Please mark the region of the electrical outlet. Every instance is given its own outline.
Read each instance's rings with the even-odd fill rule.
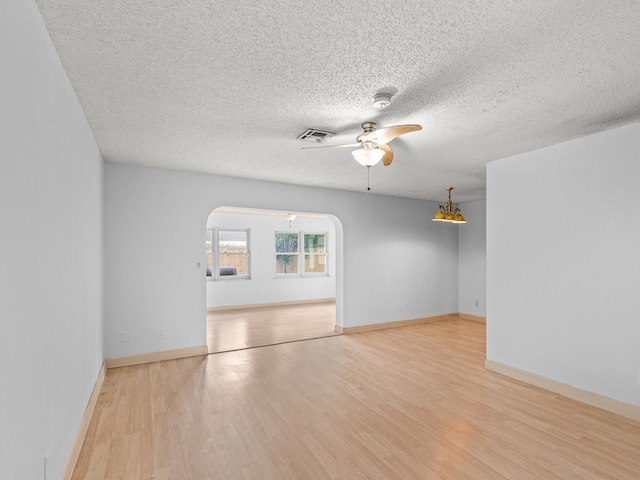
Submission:
[[[476,300],[475,303],[475,307],[479,307],[479,300]]]
[[[401,312],[402,310],[402,304],[399,303],[398,306],[398,312]]]
[[[164,328],[158,328],[158,338],[163,338],[165,337],[165,333]]]
[[[120,341],[123,342],[128,342],[129,340],[129,336],[128,331],[124,330],[123,329],[120,333]]]

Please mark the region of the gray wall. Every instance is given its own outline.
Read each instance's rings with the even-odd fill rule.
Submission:
[[[634,405],[640,405],[640,324],[636,302],[640,284],[640,190],[640,123],[494,162],[488,165],[487,208],[487,359]]]
[[[467,220],[466,225],[450,225],[454,228],[459,228],[459,250],[458,254],[459,264],[459,312],[480,316],[486,316],[486,200],[462,203],[460,207]]]
[[[322,213],[336,218],[336,243],[343,246],[336,255],[336,320],[339,325],[347,327],[445,314],[458,311],[458,232],[430,220],[437,205],[431,202],[190,173],[108,164],[105,168],[105,257],[106,356],[111,357],[206,345],[206,292],[203,269],[197,269],[197,263],[204,264],[203,230],[210,212],[221,205],[287,211],[291,210]],[[158,338],[157,328],[164,328],[164,338]],[[121,341],[123,331],[128,341]]]
[[[102,160],[84,115],[60,63],[35,3],[31,1],[3,0],[0,5],[0,326],[0,479],[44,479],[44,456],[49,456],[49,479],[59,478],[79,426],[103,360],[102,309]]]

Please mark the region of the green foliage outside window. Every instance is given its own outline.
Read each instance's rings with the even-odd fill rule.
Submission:
[[[297,274],[298,270],[299,246],[298,248],[299,237],[297,233],[276,233],[276,240],[275,244],[276,250],[276,274]]]

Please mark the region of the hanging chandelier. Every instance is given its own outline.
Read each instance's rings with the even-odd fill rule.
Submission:
[[[462,214],[460,208],[453,208],[453,203],[451,199],[451,191],[455,187],[445,187],[448,192],[448,198],[447,202],[446,207],[443,205],[439,205],[439,209],[433,217],[432,221],[437,221],[453,223],[466,223],[466,219]]]

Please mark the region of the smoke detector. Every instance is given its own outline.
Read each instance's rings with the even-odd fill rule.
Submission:
[[[380,92],[376,94],[375,93],[374,99],[373,106],[379,109],[383,109],[387,107],[390,103],[391,102],[392,94],[388,93]]]

